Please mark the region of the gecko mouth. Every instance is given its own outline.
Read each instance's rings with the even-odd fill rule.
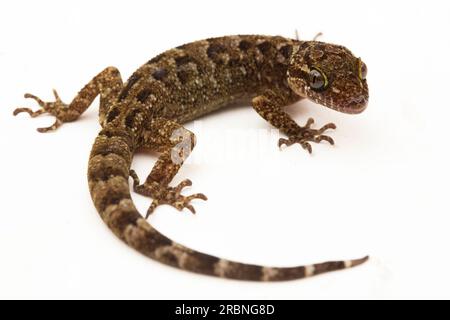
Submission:
[[[339,99],[333,99],[332,97],[328,98],[314,97],[307,97],[312,101],[329,108],[343,113],[350,114],[358,114],[363,112],[367,108],[368,102],[368,97],[364,95],[359,96],[355,97],[348,99],[348,98],[343,101],[339,101]]]
[[[363,95],[360,96],[352,98],[349,100],[347,102],[343,107],[333,108],[339,111],[350,114],[358,114],[362,112],[367,108],[368,102],[368,98]]]

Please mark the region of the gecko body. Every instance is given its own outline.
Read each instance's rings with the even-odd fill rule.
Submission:
[[[115,67],[108,67],[92,79],[78,94],[69,105],[63,103],[56,92],[54,102],[45,102],[30,94],[24,95],[37,101],[41,107],[37,112],[26,108],[16,109],[14,113],[27,112],[33,117],[46,113],[54,115],[57,121],[50,127],[37,129],[41,132],[53,131],[64,123],[77,120],[99,94],[100,98],[99,117],[102,128],[95,141],[89,158],[88,173],[89,188],[95,206],[104,222],[123,241],[143,254],[162,263],[197,273],[241,280],[272,281],[297,279],[363,264],[369,257],[353,260],[327,262],[305,266],[283,268],[259,266],[230,261],[198,252],[176,243],[159,232],[148,223],[146,218],[160,205],[167,204],[181,210],[186,208],[195,213],[191,201],[197,199],[206,200],[206,195],[199,193],[187,196],[181,193],[183,188],[192,184],[188,178],[173,188],[170,183],[195,145],[195,134],[184,128],[182,124],[237,101],[248,101],[259,115],[288,136],[279,140],[279,145],[299,144],[311,153],[311,143],[326,141],[333,145],[333,139],[323,133],[336,127],[331,122],[318,129],[312,128],[313,120],[309,119],[304,126],[299,126],[282,108],[303,98],[345,113],[360,113],[366,108],[368,100],[367,66],[344,47],[316,41],[301,41],[281,37],[248,35],[214,38],[189,43],[167,51],[150,60],[134,72],[125,84]],[[133,155],[144,148],[159,152],[159,158],[143,184],[131,168]],[[137,210],[131,199],[128,180],[132,176],[134,191],[153,198],[145,219]]]

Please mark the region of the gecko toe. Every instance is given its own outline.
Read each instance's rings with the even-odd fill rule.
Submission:
[[[14,116],[16,116],[21,113],[27,113],[33,118],[38,116],[46,112],[46,111],[42,109],[37,109],[39,110],[34,111],[29,108],[16,108],[13,113]]]
[[[159,204],[159,201],[157,200],[153,200],[150,206],[147,211],[145,219],[148,219],[149,217],[154,211]]]
[[[176,195],[179,196],[182,190],[186,187],[192,186],[192,181],[188,179],[185,179],[176,186],[174,190]]]
[[[280,148],[284,145],[286,145],[287,146],[289,142],[289,140],[288,139],[280,138],[278,142],[278,147]]]
[[[202,193],[197,193],[192,195],[191,195],[186,198],[189,200],[189,201],[195,199],[200,199],[205,201],[209,199]]]
[[[328,123],[318,130],[318,133],[321,134],[330,129],[336,129],[336,125],[333,123]]]
[[[312,149],[311,144],[305,141],[301,142],[300,143],[303,149],[307,150],[310,155],[312,153]]]
[[[37,131],[41,133],[45,133],[47,132],[54,131],[61,126],[63,122],[58,119],[56,119],[56,120],[52,126],[40,128],[37,128]]]
[[[318,136],[314,138],[314,142],[319,143],[322,141],[327,141],[330,145],[334,145],[335,143],[333,139],[329,136],[325,135],[321,135],[319,136]]]

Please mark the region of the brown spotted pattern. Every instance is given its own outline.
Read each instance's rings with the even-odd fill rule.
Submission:
[[[206,196],[200,193],[188,196],[181,194],[183,188],[192,184],[188,178],[173,188],[170,183],[195,145],[195,135],[182,126],[184,122],[194,119],[236,101],[250,101],[258,114],[287,135],[289,139],[280,139],[280,144],[300,143],[305,149],[312,151],[309,142],[327,141],[333,143],[331,138],[322,134],[325,130],[335,128],[331,123],[319,129],[311,129],[312,119],[308,120],[305,126],[300,126],[281,108],[302,98],[307,98],[337,110],[353,113],[362,111],[368,99],[367,83],[361,76],[367,68],[345,48],[313,41],[305,42],[280,37],[258,36],[228,36],[189,43],[162,53],[142,66],[123,84],[118,70],[110,66],[91,80],[78,94],[69,105],[64,104],[55,92],[56,101],[47,103],[30,94],[25,95],[37,101],[41,108],[35,112],[27,108],[19,108],[14,113],[26,112],[34,117],[48,112],[56,117],[54,126],[38,129],[42,132],[54,130],[65,122],[74,121],[88,108],[96,96],[100,94],[100,122],[102,129],[95,141],[89,158],[88,175],[89,187],[94,204],[103,220],[118,237],[143,254],[168,265],[202,274],[241,280],[268,281],[280,281],[302,278],[326,272],[352,267],[363,263],[367,258],[288,268],[276,268],[238,263],[197,252],[173,242],[153,228],[134,207],[129,190],[129,176],[134,179],[134,191],[153,198],[147,217],[159,205],[168,204],[182,211],[185,207],[195,213],[192,200],[206,200]],[[158,160],[142,185],[131,167],[133,155],[142,148],[160,152]],[[328,87],[320,91],[313,91],[308,83],[311,69],[321,70],[328,78]]]

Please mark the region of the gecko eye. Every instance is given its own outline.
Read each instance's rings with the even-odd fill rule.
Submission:
[[[326,76],[320,71],[316,69],[312,69],[309,74],[309,83],[311,88],[316,90],[325,89],[328,83]]]
[[[359,61],[359,75],[360,79],[364,80],[366,79],[368,70],[366,64],[360,60]]]

